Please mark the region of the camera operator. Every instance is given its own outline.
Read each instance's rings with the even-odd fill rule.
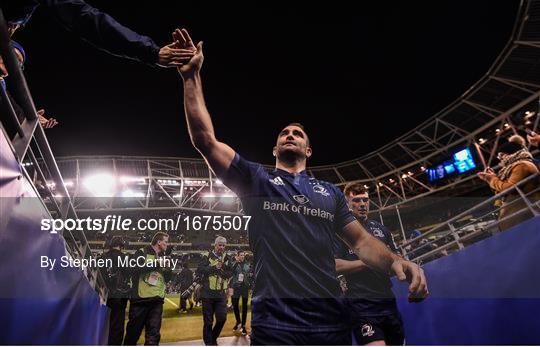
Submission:
[[[208,256],[203,258],[198,267],[197,272],[203,284],[202,291],[203,321],[204,319],[203,330],[203,338],[205,345],[217,345],[217,340],[226,321],[226,291],[228,287],[228,279],[230,276],[231,270],[227,254],[225,253],[226,239],[219,235],[215,240],[213,251],[209,252]],[[216,324],[213,327],[214,314],[216,318]]]
[[[109,293],[106,305],[111,309],[110,318],[108,345],[121,345],[124,337],[124,331],[125,313],[127,302],[131,289],[130,277],[128,270],[119,266],[119,259],[127,256],[123,253],[124,243],[123,237],[116,236],[111,239],[109,250],[100,257],[103,259],[111,259],[112,266],[100,269],[107,286]]]
[[[232,288],[232,303],[236,320],[236,323],[233,329],[234,333],[240,329],[240,331],[243,336],[247,335],[246,324],[247,315],[248,297],[251,279],[251,269],[249,264],[245,260],[245,252],[240,250],[236,253],[235,262],[232,267],[232,275],[230,283],[230,288]],[[242,315],[240,318],[239,302],[242,297]]]
[[[172,272],[170,268],[165,267],[165,255],[167,250],[169,235],[162,232],[158,232],[154,235],[150,245],[140,249],[134,254],[134,258],[144,257],[147,264],[143,267],[136,267],[132,269],[132,273],[133,289],[130,300],[129,319],[126,330],[124,345],[136,345],[144,327],[145,330],[145,345],[158,345],[160,340],[160,333],[165,292],[165,284],[170,278]],[[155,262],[155,266],[148,266],[148,263]]]
[[[187,264],[184,264],[178,276],[178,280],[180,287],[180,313],[187,313],[187,301],[189,301],[190,305],[189,311],[193,309],[194,303],[192,298],[192,294],[191,290],[187,297],[183,295],[186,290],[190,288],[190,286],[194,283],[194,279],[193,272],[188,268]]]

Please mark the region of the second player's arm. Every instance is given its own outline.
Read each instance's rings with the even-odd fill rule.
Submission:
[[[336,269],[336,270],[338,274],[344,274],[356,272],[361,270],[367,267],[367,266],[363,261],[359,260],[355,260],[351,261],[337,258],[335,259]]]
[[[343,235],[344,239],[349,246],[363,262],[372,267],[390,275],[396,275],[401,282],[407,280],[410,282],[409,291],[412,298],[424,298],[428,295],[427,282],[423,270],[416,264],[404,259],[390,251],[385,244],[371,235],[363,228],[359,222],[354,221],[343,227]]]

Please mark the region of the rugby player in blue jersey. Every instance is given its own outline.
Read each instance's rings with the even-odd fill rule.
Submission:
[[[378,272],[367,265],[337,236],[334,250],[337,273],[344,275],[347,283],[346,306],[350,314],[351,327],[357,343],[361,345],[404,345],[404,333],[403,324],[392,289],[392,285],[388,274]],[[354,216],[369,233],[382,242],[394,253],[398,253],[392,234],[386,227],[374,220],[368,219],[370,201],[368,191],[359,183],[350,183],[344,189],[344,194]]]
[[[188,63],[178,69],[183,80],[186,121],[192,142],[218,177],[240,197],[246,215],[252,216],[248,231],[250,246],[253,252],[254,275],[255,279],[252,298],[252,327],[251,344],[256,345],[311,345],[350,344],[351,338],[345,320],[344,309],[338,297],[340,289],[336,276],[333,248],[334,233],[339,233],[364,262],[384,272],[397,275],[400,280],[409,280],[411,296],[422,297],[427,296],[427,283],[422,270],[415,264],[401,258],[388,250],[386,246],[368,233],[349,211],[343,193],[332,184],[312,178],[306,174],[306,161],[312,153],[308,137],[302,126],[297,123],[288,124],[279,134],[273,152],[276,159],[276,169],[268,172],[262,165],[245,160],[229,146],[216,139],[210,115],[205,105],[200,73],[203,61],[202,41],[196,47],[196,54]],[[188,49],[195,47],[185,29],[174,32],[174,39],[179,42],[179,48]]]

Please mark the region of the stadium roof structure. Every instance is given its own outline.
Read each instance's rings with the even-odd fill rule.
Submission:
[[[378,211],[396,207],[406,202],[437,193],[456,194],[473,190],[484,184],[472,172],[454,176],[437,185],[430,183],[425,172],[427,168],[440,165],[457,151],[468,147],[474,154],[476,145],[484,157],[487,165],[492,167],[496,156],[495,150],[500,140],[512,134],[523,133],[525,128],[537,130],[540,92],[540,0],[522,0],[510,39],[491,67],[484,76],[455,101],[426,121],[397,139],[378,149],[353,160],[329,165],[308,167],[310,176],[342,186],[350,182],[359,182],[378,194],[371,200]],[[202,159],[176,158],[100,156],[96,157],[59,157],[57,161],[64,178],[71,180],[75,207],[79,209],[150,208],[167,208],[198,209],[238,213],[242,211],[241,206],[228,189],[219,182]],[[98,201],[85,194],[84,179],[87,175],[95,172],[107,172],[117,179],[115,183],[109,176],[109,184],[121,186],[124,196]],[[126,205],[126,199],[136,200],[136,204]]]

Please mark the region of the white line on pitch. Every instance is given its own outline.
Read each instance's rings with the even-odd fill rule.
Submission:
[[[168,298],[165,298],[165,300],[169,302],[171,304],[177,308],[179,308],[179,306],[173,302],[173,301]]]

